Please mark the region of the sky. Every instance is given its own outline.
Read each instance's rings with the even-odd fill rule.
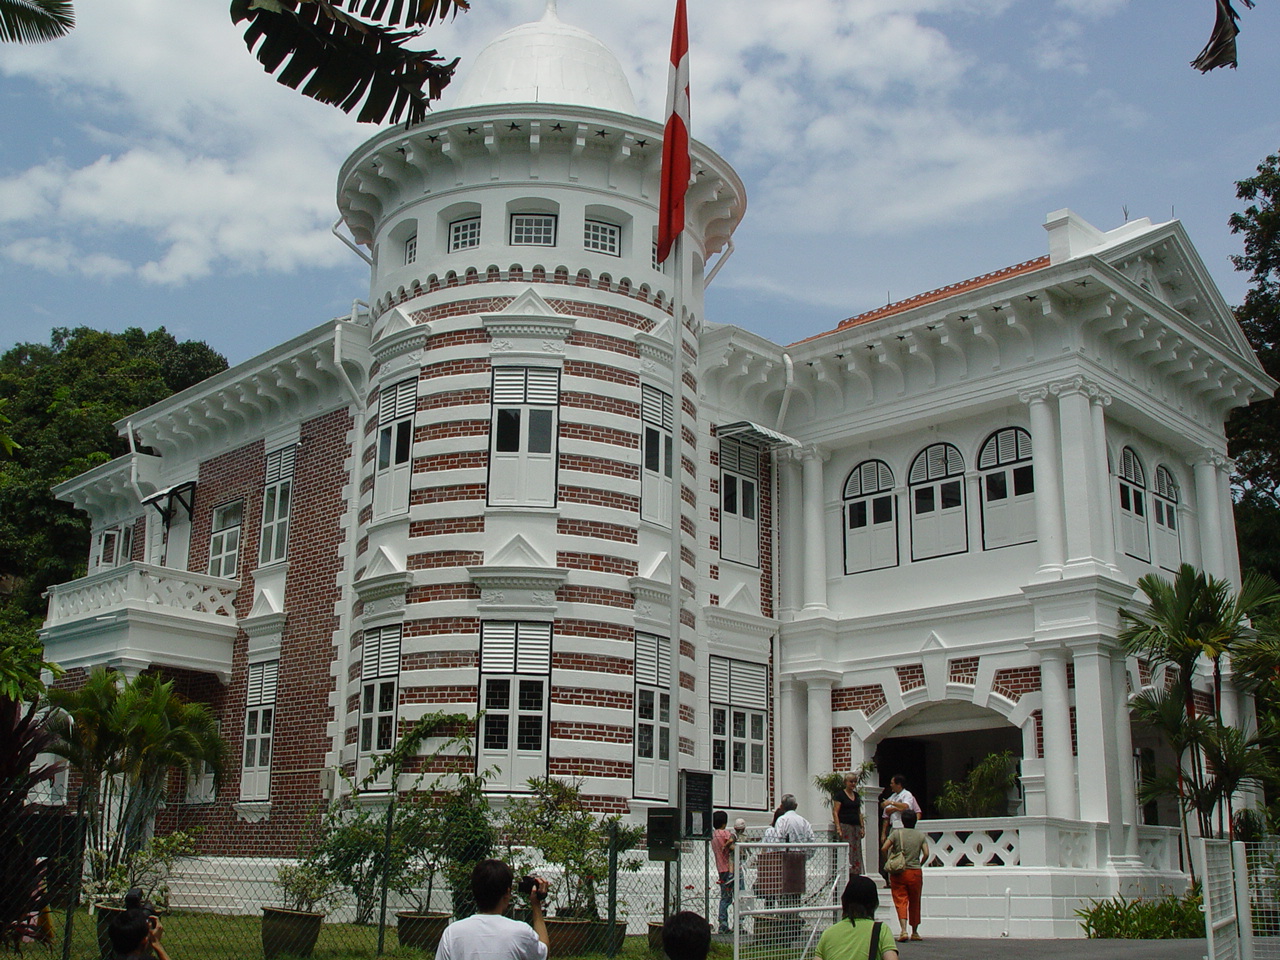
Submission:
[[[690,0],[692,135],[732,163],[746,185],[748,206],[732,255],[707,293],[707,320],[738,325],[784,344],[830,329],[847,316],[1045,254],[1044,215],[1067,206],[1103,230],[1140,217],[1182,220],[1229,304],[1241,301],[1247,282],[1228,261],[1243,245],[1226,224],[1239,205],[1233,186],[1280,146],[1280,2],[1241,11],[1240,68],[1201,75],[1188,65],[1210,34],[1213,0]],[[204,340],[235,364],[350,309],[353,300],[368,298],[368,270],[332,233],[338,166],[375,129],[276,84],[247,52],[222,0],[78,0],[75,32],[47,45],[0,44],[0,351],[18,342],[47,342],[52,327],[165,328],[181,339]],[[664,110],[671,0],[559,0],[559,17],[592,32],[615,52],[628,74],[642,116],[659,121]],[[472,10],[425,32],[424,44],[461,58],[460,77],[475,52],[505,29],[541,16],[546,0],[472,0]]]

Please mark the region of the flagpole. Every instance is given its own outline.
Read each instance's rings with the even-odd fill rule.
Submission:
[[[670,667],[669,686],[671,706],[670,730],[671,734],[669,777],[669,805],[679,806],[680,762],[680,651],[682,599],[681,585],[683,533],[682,529],[683,443],[683,344],[684,280],[684,235],[681,231],[674,240],[675,281],[673,290],[672,329],[672,432],[673,460],[672,469],[670,554],[671,558],[670,609]]]

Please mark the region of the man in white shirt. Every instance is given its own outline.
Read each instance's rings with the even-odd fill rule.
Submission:
[[[799,843],[815,843],[815,836],[810,822],[797,812],[798,803],[794,795],[788,794],[783,796],[780,805],[784,812],[777,820],[774,825],[780,841]]]
[[[532,918],[528,924],[513,920],[505,916],[512,900],[513,873],[509,866],[501,861],[491,859],[478,862],[472,873],[472,890],[477,906],[477,914],[452,923],[445,929],[438,946],[435,960],[547,960],[549,941],[541,905],[549,888],[548,882],[538,877],[528,899]]]
[[[891,795],[881,803],[882,811],[882,821],[881,842],[886,839],[890,830],[903,828],[901,813],[906,810],[911,810],[919,817],[922,812],[920,807],[913,795],[906,787],[903,775],[895,775],[890,780]]]

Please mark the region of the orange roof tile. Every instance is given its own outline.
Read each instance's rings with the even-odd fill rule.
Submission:
[[[833,330],[815,335],[796,342],[801,343],[841,330],[897,314],[918,306],[943,300],[956,295],[991,284],[1009,277],[1031,272],[1049,266],[1050,257],[1046,255],[964,281],[955,283],[871,310],[844,320]]]

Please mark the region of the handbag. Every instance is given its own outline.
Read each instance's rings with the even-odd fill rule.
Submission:
[[[901,846],[900,831],[895,831],[893,836],[894,844],[892,851],[885,860],[885,867],[888,873],[895,875],[904,872],[907,868],[907,859],[904,851]]]

